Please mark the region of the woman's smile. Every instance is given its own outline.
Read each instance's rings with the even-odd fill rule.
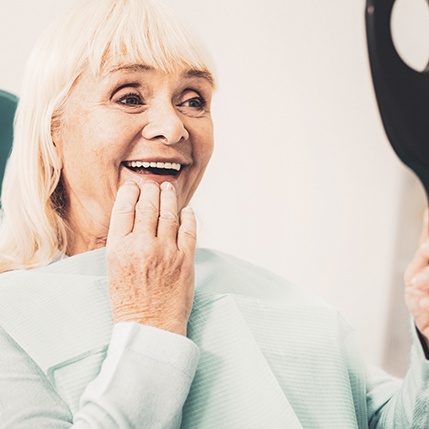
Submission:
[[[159,162],[151,161],[153,162],[145,161],[124,161],[124,166],[140,174],[170,175],[176,176],[180,171],[182,166],[180,163],[172,162]]]
[[[160,184],[164,181],[173,182],[173,178],[177,180],[180,175],[189,164],[185,164],[185,161],[180,161],[175,158],[166,160],[152,159],[126,161],[122,162],[123,166],[138,176],[143,176]]]

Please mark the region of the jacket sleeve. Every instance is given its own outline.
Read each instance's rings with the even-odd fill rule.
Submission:
[[[410,367],[403,381],[390,377],[379,369],[370,368],[367,372],[367,400],[369,428],[376,429],[429,428],[429,362],[426,358],[424,351],[415,331],[413,329],[413,343],[410,358]]]
[[[97,377],[86,388],[81,398],[79,411],[73,416],[67,405],[59,396],[45,375],[26,353],[15,342],[4,330],[0,328],[0,427],[7,429],[40,428],[62,429],[67,428],[85,429],[150,428],[176,428],[180,426],[182,408],[188,394],[198,363],[199,351],[196,345],[185,337],[151,327],[128,322],[115,325],[106,358]]]

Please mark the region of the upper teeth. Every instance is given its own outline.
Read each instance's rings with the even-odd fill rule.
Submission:
[[[126,161],[125,164],[126,166],[131,167],[137,168],[141,167],[146,168],[152,167],[156,168],[173,169],[179,171],[181,167],[181,164],[177,163],[163,162],[150,162],[130,161]]]

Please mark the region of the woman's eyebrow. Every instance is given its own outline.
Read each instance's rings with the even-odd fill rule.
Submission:
[[[188,69],[182,73],[183,78],[201,78],[207,80],[212,87],[215,88],[215,81],[212,74],[210,72],[197,69]],[[135,63],[137,64],[129,64],[118,66],[108,70],[108,74],[112,74],[121,71],[146,71],[155,70],[155,68],[151,66]]]
[[[108,69],[108,74],[112,74],[117,72],[120,71],[126,70],[135,71],[145,71],[154,70],[154,68],[153,67],[142,64],[129,64],[125,65],[117,66],[109,70]]]
[[[184,78],[202,78],[208,81],[212,87],[215,87],[215,82],[212,74],[206,71],[195,69],[189,69],[184,72],[183,75]]]

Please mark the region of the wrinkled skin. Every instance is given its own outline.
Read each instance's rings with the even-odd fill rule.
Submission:
[[[196,241],[196,222],[192,210],[188,207],[181,211],[180,226],[178,216],[176,191],[167,181],[160,186],[153,182],[144,182],[139,186],[133,182],[126,182],[120,189],[113,209],[107,247],[107,258],[110,293],[114,322],[132,321],[161,328],[186,336],[186,326],[192,308],[194,285],[194,257]]]

